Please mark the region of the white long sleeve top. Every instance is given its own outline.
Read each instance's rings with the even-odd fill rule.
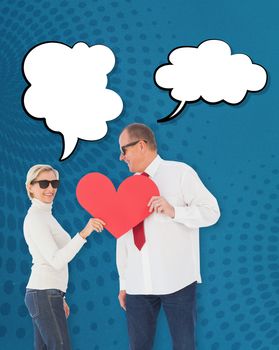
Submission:
[[[175,217],[171,218],[162,213],[153,213],[143,221],[146,241],[142,249],[138,250],[134,243],[132,229],[117,240],[117,250],[116,255],[117,265],[120,281],[120,289],[125,290],[129,294],[167,294],[175,292],[196,281],[201,283],[200,266],[199,237],[199,228],[212,225],[218,220],[220,213],[216,199],[205,187],[194,170],[184,163],[164,160],[158,155],[144,171],[158,186],[160,193],[175,209]]]
[[[59,224],[52,214],[52,204],[44,203],[34,198],[25,218],[23,227],[25,239],[28,245],[29,251],[33,259],[32,269],[27,288],[36,289],[58,289],[66,293],[68,281],[68,264],[82,247],[86,241],[77,233],[72,239],[66,231]]]

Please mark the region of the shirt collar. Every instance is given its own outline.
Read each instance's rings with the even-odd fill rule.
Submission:
[[[144,172],[148,174],[151,178],[154,177],[154,176],[156,172],[159,167],[159,166],[163,160],[158,154],[155,159],[150,163],[144,171]]]

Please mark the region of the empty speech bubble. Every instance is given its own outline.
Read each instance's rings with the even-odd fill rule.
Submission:
[[[201,99],[208,103],[213,104],[221,102],[225,102],[233,105],[241,103],[244,99],[248,91],[253,92],[260,91],[266,86],[267,78],[266,70],[262,66],[253,63],[247,55],[241,54],[232,54],[229,46],[226,42],[219,40],[208,40],[203,42],[197,47],[184,46],[176,48],[168,56],[169,64],[162,65],[157,68],[154,74],[154,79],[157,86],[163,89],[170,90],[170,95],[173,100],[180,102],[174,111],[165,117],[157,121],[160,122],[165,122],[174,118],[184,109],[187,103],[192,103]]]
[[[62,43],[56,42],[47,42],[34,47],[27,54],[23,62],[23,73],[29,85],[24,92],[22,100],[24,108],[31,117],[40,119],[44,117],[46,126],[52,131],[62,134],[63,138],[63,151],[60,160],[64,160],[69,157],[76,147],[78,139],[92,141],[100,139],[107,134],[107,121],[117,118],[123,110],[123,101],[116,92],[106,88],[108,81],[107,75],[113,68],[115,64],[115,56],[109,48],[103,45],[89,46],[82,42],[76,43],[72,48]]]

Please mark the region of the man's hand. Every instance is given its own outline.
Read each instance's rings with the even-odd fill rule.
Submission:
[[[65,299],[63,299],[63,304],[66,318],[68,318],[70,313],[70,309],[68,305],[69,304],[67,304]]]
[[[121,307],[126,311],[126,292],[125,290],[121,290],[119,293],[118,297],[119,301]]]
[[[153,196],[150,200],[148,204],[149,208],[149,212],[152,212],[153,210],[158,213],[162,213],[172,218],[174,218],[175,214],[175,211],[173,206],[169,204],[169,203],[164,197],[160,196]]]

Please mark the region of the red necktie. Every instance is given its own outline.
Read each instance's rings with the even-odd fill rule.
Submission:
[[[133,228],[133,230],[134,242],[136,246],[140,251],[145,243],[144,225],[144,221],[142,221],[137,225]],[[149,177],[150,176],[146,173],[144,171],[141,175]]]

